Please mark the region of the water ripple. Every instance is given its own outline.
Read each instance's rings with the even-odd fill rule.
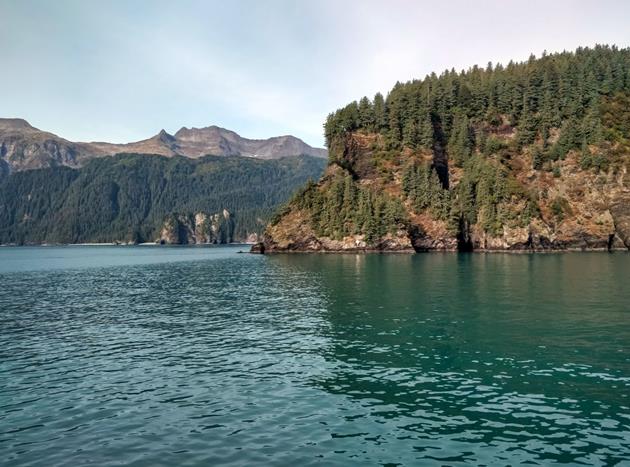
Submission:
[[[82,257],[94,249],[55,251],[52,266],[0,272],[0,457],[5,465],[286,465],[358,465],[409,464],[485,465],[561,463],[603,465],[630,463],[630,294],[623,280],[630,268],[629,255],[560,255],[282,256],[235,255],[236,248],[157,250],[111,249],[117,259],[87,262]],[[42,249],[10,250],[15,265],[17,254],[37,255]],[[22,264],[36,264],[32,257]]]

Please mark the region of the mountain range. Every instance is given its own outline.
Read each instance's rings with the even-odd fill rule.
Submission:
[[[324,158],[328,155],[325,149],[311,147],[300,139],[290,135],[273,137],[266,139],[250,139],[242,137],[233,131],[216,126],[210,126],[203,128],[191,128],[183,127],[172,135],[163,130],[154,136],[144,140],[123,144],[103,142],[75,142],[67,140],[52,133],[40,130],[31,125],[25,120],[17,118],[0,118],[0,176],[12,172],[56,166],[81,167],[87,160],[124,153],[160,155],[169,157],[182,156],[189,158],[198,158],[206,155],[225,156],[240,156],[264,159],[277,159],[290,156],[305,155]]]

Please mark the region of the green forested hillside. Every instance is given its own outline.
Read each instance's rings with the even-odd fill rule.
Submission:
[[[169,215],[202,212],[210,214],[226,209],[232,213],[235,221],[235,238],[244,239],[248,233],[259,232],[264,228],[264,223],[277,206],[288,199],[294,191],[309,179],[317,179],[322,173],[325,162],[321,159],[307,156],[293,157],[276,160],[258,160],[253,158],[208,156],[197,159],[126,154],[91,160],[81,170],[63,167],[17,172],[0,181],[0,243],[63,243],[133,241],[154,241],[161,226]]]
[[[464,71],[447,70],[438,76],[434,73],[424,79],[395,85],[385,100],[379,92],[372,101],[365,97],[329,115],[325,127],[328,146],[334,145],[336,136],[359,130],[385,135],[388,149],[434,149],[437,142],[446,150],[452,163],[461,167],[476,149],[486,153],[495,153],[502,147],[491,134],[515,128],[518,132],[514,144],[518,147],[539,143],[541,153],[536,161],[541,165],[546,161],[562,158],[570,149],[579,149],[585,144],[600,144],[621,141],[628,148],[630,136],[627,125],[619,126],[607,121],[616,106],[627,104],[627,94],[630,89],[630,49],[602,46],[581,48],[573,52],[545,54],[538,58],[532,55],[528,61],[520,63],[511,62],[506,65],[488,63],[485,68],[476,66]]]
[[[534,57],[522,63],[491,64],[462,71],[449,70],[405,83],[397,83],[387,96],[364,97],[330,114],[324,124],[330,167],[319,183],[308,186],[274,220],[268,242],[273,248],[302,248],[296,237],[307,235],[303,228],[298,234],[289,227],[297,216],[311,226],[313,239],[307,248],[390,248],[384,237],[406,229],[416,248],[472,248],[587,247],[617,244],[628,179],[630,148],[630,50],[605,45]],[[283,242],[275,242],[272,233]]]

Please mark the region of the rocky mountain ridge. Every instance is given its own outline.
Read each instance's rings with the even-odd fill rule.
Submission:
[[[154,154],[170,157],[177,156],[196,158],[208,155],[253,157],[263,159],[276,159],[289,156],[306,155],[318,157],[326,157],[326,150],[312,147],[295,137],[289,135],[260,140],[245,138],[232,131],[215,126],[200,128],[189,128],[183,127],[172,136],[163,129],[156,135],[145,140],[124,144],[117,144],[105,142],[72,142],[51,133],[39,130],[22,119],[0,118],[0,176],[17,171],[59,166],[80,167],[89,159],[114,155],[121,153]]]

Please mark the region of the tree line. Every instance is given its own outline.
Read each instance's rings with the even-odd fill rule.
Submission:
[[[627,143],[630,138],[630,124],[619,131],[612,130],[604,115],[628,95],[630,88],[630,49],[599,45],[593,48],[580,48],[575,51],[550,54],[544,53],[538,59],[533,55],[523,63],[510,62],[506,65],[488,63],[486,67],[475,66],[463,71],[447,70],[439,75],[433,73],[420,80],[396,84],[386,97],[378,93],[371,99],[364,97],[330,114],[323,126],[328,147],[341,135],[359,130],[383,135],[388,149],[432,150],[437,143],[448,149],[449,161],[460,167],[476,151],[491,152],[498,143],[496,135],[515,128],[514,150],[536,145],[537,160],[534,168],[540,169],[545,161],[562,159],[570,150],[583,150],[585,167],[602,165],[603,161],[596,161],[603,153],[587,154],[584,149],[607,143]]]

